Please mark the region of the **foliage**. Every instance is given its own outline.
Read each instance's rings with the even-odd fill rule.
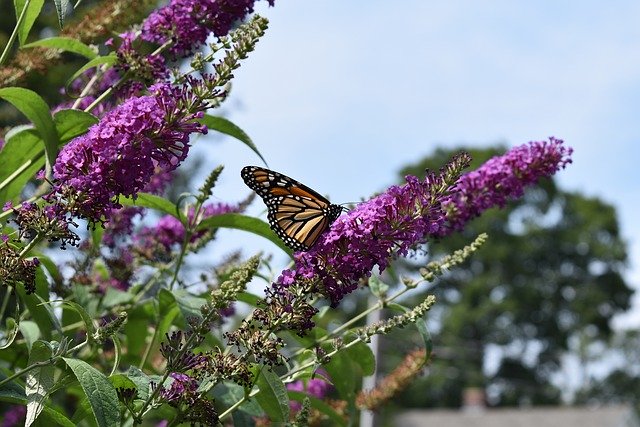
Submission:
[[[445,241],[472,218],[521,196],[524,189],[570,164],[571,150],[556,138],[522,145],[484,163],[475,173],[463,174],[471,159],[464,151],[443,161],[439,172],[422,173],[361,203],[335,221],[308,251],[294,253],[292,267],[274,273],[262,253],[246,259],[236,254],[212,264],[194,281],[187,272],[187,259],[216,239],[218,228],[244,230],[274,241],[286,253],[291,253],[265,221],[242,214],[251,199],[232,203],[211,202],[224,167],[206,163],[211,172],[194,193],[183,193],[174,202],[165,195],[175,173],[189,155],[193,135],[216,131],[232,137],[262,158],[257,146],[237,124],[209,114],[225,101],[234,71],[248,58],[267,29],[267,19],[254,15],[252,0],[173,0],[113,39],[104,40],[124,22],[117,18],[130,2],[119,0],[106,7],[96,6],[80,21],[70,22],[65,1],[54,2],[62,35],[30,43],[42,1],[16,1],[16,24],[0,57],[3,107],[16,112],[27,125],[13,127],[0,142],[0,198],[4,208],[0,215],[0,278],[4,294],[0,306],[5,328],[0,335],[0,399],[6,423],[113,426],[149,423],[218,425],[232,421],[237,425],[276,423],[348,425],[354,423],[360,409],[380,407],[410,382],[430,359],[432,344],[424,319],[437,300],[429,294],[410,306],[399,304],[397,298],[440,277],[444,271],[479,253],[485,234],[470,236],[445,257],[424,267],[421,279],[405,278],[402,288],[392,294],[379,276],[426,241]],[[406,326],[416,326],[423,349],[411,352],[379,389],[362,393],[361,378],[374,372],[376,360],[366,343],[375,335],[394,334]],[[14,86],[36,71],[69,57],[83,65],[64,72],[63,100],[52,106],[36,89]],[[377,301],[337,327],[328,328],[329,307],[337,307],[353,290],[370,288]],[[395,311],[391,318],[367,325],[362,322],[368,313],[386,308]],[[248,292],[249,282],[266,281],[264,296]],[[141,2],[127,18],[134,22],[149,3]],[[599,316],[577,321],[604,328]],[[599,293],[583,303],[598,303]],[[612,311],[625,301],[612,300]],[[147,215],[152,211],[161,216],[155,221]]]

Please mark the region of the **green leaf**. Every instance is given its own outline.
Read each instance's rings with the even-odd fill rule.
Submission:
[[[148,399],[149,395],[150,385],[151,379],[144,372],[139,369],[135,367],[131,366],[128,371],[127,374],[128,379],[134,383],[137,390],[137,398],[143,400]]]
[[[350,359],[358,365],[363,375],[366,376],[373,375],[375,371],[375,357],[370,347],[365,343],[360,341],[344,350]]]
[[[330,425],[341,426],[348,426],[347,421],[341,416],[330,406],[323,401],[315,397],[302,392],[289,390],[288,393],[290,400],[294,400],[302,403],[304,399],[308,397],[310,401],[311,406],[327,416],[331,420],[332,424]]]
[[[286,388],[278,375],[274,373],[269,367],[263,367],[258,376],[256,384],[260,390],[255,398],[272,422],[284,422],[289,420],[289,401]]]
[[[23,48],[29,48],[38,46],[43,47],[58,49],[63,51],[75,53],[89,59],[93,59],[98,56],[94,49],[78,40],[70,37],[52,37],[43,39],[24,45]]]
[[[369,278],[368,284],[371,291],[377,298],[382,299],[386,297],[390,286],[383,282],[379,277],[374,275]]]
[[[145,207],[157,210],[163,212],[172,216],[177,217],[177,208],[175,204],[168,200],[162,197],[146,193],[138,193],[137,198],[133,199],[130,197],[120,198],[119,202],[124,206],[141,207]]]
[[[45,402],[54,384],[55,367],[52,365],[46,365],[33,369],[27,373],[25,391],[27,398],[27,412],[25,425],[30,426],[43,410]],[[50,360],[52,353],[50,345],[42,341],[36,341],[30,353],[28,364],[31,365],[35,363]]]
[[[16,287],[16,293],[27,307],[32,319],[38,326],[41,333],[46,340],[50,340],[52,332],[54,329],[61,333],[61,327],[57,317],[54,313],[49,304],[43,303],[49,299],[48,286],[45,276],[39,266],[36,272],[36,293],[28,295],[27,296],[23,286]]]
[[[44,152],[42,140],[34,129],[30,128],[25,128],[7,138],[6,144],[0,152],[0,162],[3,166],[0,169],[0,200],[3,204],[8,201],[18,202],[20,195],[26,184],[44,165]]]
[[[425,361],[428,361],[430,359],[433,346],[431,337],[426,325],[426,319],[422,319],[417,321],[415,325],[425,344],[426,353],[425,357]],[[411,309],[402,305],[396,303],[392,303],[387,306],[391,309],[403,313],[409,312]]]
[[[67,142],[78,136],[85,134],[92,125],[96,124],[99,120],[97,117],[91,114],[80,110],[70,109],[56,111],[53,117],[57,132],[61,142]]]
[[[425,344],[426,353],[425,357],[425,361],[428,362],[431,356],[433,346],[431,337],[426,325],[426,319],[420,319],[415,324]]]
[[[16,383],[15,379],[12,381],[4,384],[0,386],[0,401],[14,403],[26,404],[26,397],[24,389],[20,385]],[[8,377],[0,370],[0,380],[4,380]]]
[[[94,335],[96,331],[91,317],[82,306],[74,302],[70,301],[63,301],[62,303],[63,307],[67,307],[73,310],[79,314],[85,326],[86,331],[86,335],[89,342],[94,342]]]
[[[323,366],[328,373],[333,384],[341,398],[348,401],[352,401],[355,397],[356,388],[359,383],[358,367],[344,351],[340,351],[331,357],[331,361]]]
[[[131,388],[138,389],[138,385],[132,380],[123,374],[116,374],[111,376],[107,378],[115,389],[122,388],[126,388],[130,389]]]
[[[74,373],[90,403],[95,420],[100,427],[119,425],[120,420],[118,399],[116,390],[106,377],[99,371],[85,362],[77,359],[67,358],[62,358]]]
[[[243,302],[253,307],[257,307],[258,302],[262,300],[263,299],[254,294],[247,292],[241,292],[237,294],[236,299],[238,301]]]
[[[132,356],[136,355],[137,356],[141,355],[150,333],[149,329],[149,325],[152,324],[154,318],[153,311],[153,304],[151,300],[138,306],[128,311],[128,316],[126,324],[124,326],[124,331],[127,338],[126,345],[128,354]],[[137,364],[139,359],[131,361],[131,363]]]
[[[217,116],[212,116],[207,114],[201,119],[199,121],[210,129],[214,130],[233,137],[242,142],[258,155],[265,165],[268,164],[257,148],[249,136],[239,127],[232,122],[225,118]]]
[[[70,4],[69,0],[54,0],[55,5],[58,18],[58,22],[61,29],[64,27],[65,17],[66,19],[66,14]]]
[[[49,166],[53,165],[57,155],[58,137],[52,117],[48,106],[44,100],[35,92],[28,89],[16,87],[0,88],[0,97],[10,103],[27,117],[33,123],[44,142],[46,156]]]
[[[105,56],[99,56],[89,61],[79,69],[68,79],[67,84],[69,84],[82,74],[89,69],[103,65],[114,65],[117,61],[117,57],[115,53],[110,54]]]
[[[28,0],[14,0],[14,5],[17,19],[23,12],[24,14],[23,20],[20,23],[18,31],[19,42],[21,46],[25,43],[32,28],[44,4],[44,0],[31,0],[26,11],[23,11]]]
[[[41,421],[43,425],[52,425],[62,427],[73,427],[77,426],[77,424],[68,419],[65,415],[52,408],[45,406],[38,422],[39,425]]]
[[[102,306],[106,308],[110,308],[115,306],[122,305],[128,303],[132,301],[134,297],[131,293],[123,291],[110,287],[106,291],[102,300]]]
[[[201,319],[202,315],[200,309],[207,301],[207,300],[203,298],[199,298],[194,296],[185,290],[177,290],[172,292],[172,293],[185,321],[190,317],[195,317]]]
[[[240,214],[231,213],[208,217],[202,220],[198,226],[198,230],[210,228],[229,228],[247,231],[265,238],[275,244],[292,258],[292,250],[286,246],[282,240],[272,231],[267,223],[259,219]]]
[[[225,380],[222,387],[217,387],[214,389],[215,397],[220,400],[225,407],[230,407],[245,397],[245,390],[242,386]],[[263,411],[257,403],[253,400],[247,400],[237,409],[253,416],[257,417],[263,415]]]
[[[8,331],[3,333],[2,341],[0,344],[0,350],[8,348],[14,341],[17,334],[19,330],[19,326],[15,319],[11,317],[7,317],[5,321],[7,330]]]
[[[21,333],[26,342],[28,351],[30,352],[32,348],[34,342],[35,342],[39,339],[41,335],[40,330],[35,322],[29,320],[25,320],[19,323],[19,328]]]

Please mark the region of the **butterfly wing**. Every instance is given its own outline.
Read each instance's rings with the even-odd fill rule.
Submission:
[[[314,245],[320,236],[339,215],[342,211],[342,207],[330,203],[327,199],[308,187],[295,180],[277,172],[254,166],[248,166],[242,169],[241,176],[247,185],[262,197],[268,209],[268,220],[271,227],[284,242],[288,246],[295,250],[307,250]]]

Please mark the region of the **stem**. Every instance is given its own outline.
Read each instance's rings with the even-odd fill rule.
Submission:
[[[4,64],[6,60],[18,34],[18,29],[21,25],[25,18],[27,10],[28,10],[31,0],[26,0],[23,9],[20,14],[17,21],[15,26],[2,54],[0,57],[0,65]]]
[[[37,368],[54,364],[61,356],[55,356],[48,360],[36,362],[31,365],[0,381],[0,389],[6,384],[16,378],[32,370]]]
[[[0,185],[0,190],[3,190],[7,186],[24,171],[34,164],[34,162],[44,155],[44,151],[39,152],[34,158],[28,160],[19,167],[4,180]]]
[[[89,92],[94,85],[98,80],[99,73],[96,72],[91,78],[87,84],[83,89],[78,97],[74,102],[71,108],[73,109],[77,109],[83,97],[85,97]]]
[[[2,301],[2,305],[0,308],[0,318],[1,320],[4,316],[5,311],[12,291],[13,290],[12,286],[7,286],[7,288],[4,300]]]

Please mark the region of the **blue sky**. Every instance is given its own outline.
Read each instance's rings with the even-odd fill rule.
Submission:
[[[543,1],[532,2],[504,1],[483,2],[465,1],[432,2],[423,0],[350,2],[334,0],[321,1],[277,0],[274,9],[259,3],[257,10],[271,21],[269,31],[236,74],[232,94],[225,107],[231,119],[249,134],[273,168],[308,184],[338,203],[358,200],[395,183],[399,168],[424,157],[439,146],[452,147],[462,143],[481,146],[499,142],[512,146],[554,135],[575,148],[574,163],[557,175],[563,188],[602,198],[617,207],[624,237],[630,244],[630,264],[625,276],[634,288],[640,284],[640,186],[640,125],[638,119],[640,108],[640,1],[595,2]],[[215,140],[210,156],[227,167],[216,196],[223,200],[239,200],[249,192],[238,177],[241,167],[248,164],[260,164],[256,156],[238,143]],[[617,326],[640,327],[640,298],[636,298],[634,313],[616,319]],[[262,206],[256,201],[252,213],[259,213]]]

